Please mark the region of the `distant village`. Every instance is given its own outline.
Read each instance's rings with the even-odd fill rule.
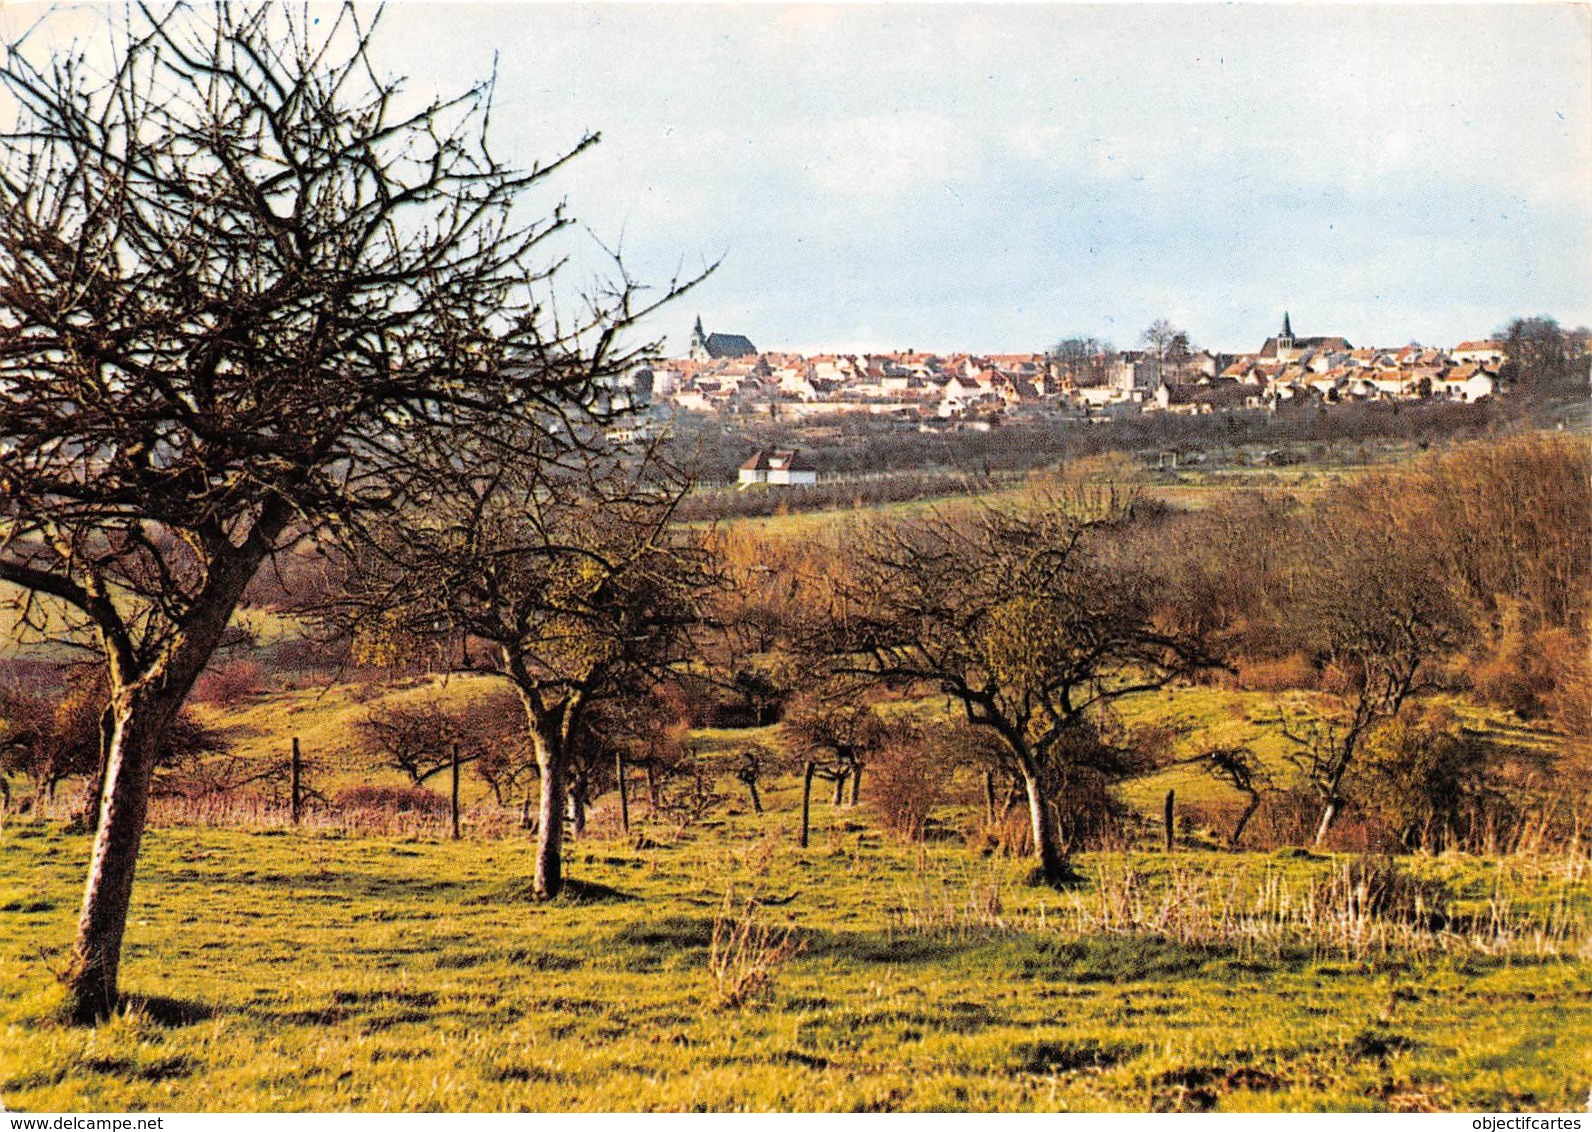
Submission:
[[[704,413],[761,414],[793,421],[834,414],[868,414],[913,419],[927,427],[989,427],[1007,418],[1058,417],[1105,422],[1128,414],[1275,411],[1284,406],[1439,398],[1470,403],[1499,395],[1499,371],[1506,359],[1503,343],[1492,340],[1465,341],[1451,347],[1358,348],[1342,336],[1296,337],[1286,313],[1280,330],[1252,353],[1228,354],[1180,347],[1176,338],[1160,350],[1107,350],[985,355],[912,352],[804,355],[760,350],[744,335],[705,331],[697,319],[688,355],[650,368],[650,400],[656,410]]]

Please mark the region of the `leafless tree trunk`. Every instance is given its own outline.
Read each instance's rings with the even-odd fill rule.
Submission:
[[[1239,846],[1242,833],[1260,805],[1260,797],[1258,793],[1252,791],[1247,794],[1246,806],[1236,823],[1228,839],[1228,848],[1235,851]]]
[[[86,1024],[107,1016],[117,1004],[119,965],[139,849],[146,823],[153,772],[164,741],[193,683],[213,652],[256,564],[245,561],[228,570],[217,564],[210,580],[217,591],[213,605],[195,612],[185,633],[167,653],[156,677],[125,686],[113,676],[111,708],[114,722],[89,872],[67,979],[68,1009],[73,1021]]]
[[[1070,880],[1074,874],[1063,850],[1055,811],[1046,797],[1041,784],[1033,774],[1025,772],[1024,777],[1038,868],[1047,882],[1058,883]]]
[[[1322,847],[1339,811],[1339,802],[1336,796],[1328,799],[1324,805],[1313,841],[1313,847],[1318,849]]]
[[[541,899],[551,899],[559,895],[563,885],[562,862],[564,819],[563,809],[566,793],[564,760],[557,740],[538,735],[534,740],[540,776],[540,798],[534,886],[534,894]]]
[[[294,736],[291,741],[290,782],[290,823],[296,826],[300,823],[302,814],[302,757],[299,737]]]

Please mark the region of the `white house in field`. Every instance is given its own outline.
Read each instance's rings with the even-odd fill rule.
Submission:
[[[796,450],[765,450],[761,449],[739,467],[739,484],[743,486],[754,484],[805,486],[816,484],[817,468]]]
[[[1497,377],[1478,364],[1466,364],[1455,367],[1433,382],[1432,394],[1466,402],[1472,402],[1495,396],[1497,391]]]

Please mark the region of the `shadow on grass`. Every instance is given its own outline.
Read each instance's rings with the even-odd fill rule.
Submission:
[[[180,1028],[212,1020],[221,1014],[221,1008],[213,1004],[164,996],[133,996],[126,997],[124,1009],[129,1012],[141,1013],[157,1025],[166,1028]]]
[[[565,880],[559,894],[551,901],[544,900],[535,893],[533,881],[523,879],[493,886],[466,899],[462,902],[469,905],[544,903],[572,904],[576,905],[633,903],[641,899],[634,894],[599,882],[571,878]]]
[[[565,880],[563,888],[557,899],[565,903],[580,904],[609,903],[625,903],[636,902],[640,898],[633,894],[602,883],[575,879]]]
[[[643,920],[627,925],[612,933],[609,939],[613,944],[647,950],[676,951],[707,948],[711,945],[714,921],[710,918],[672,915]]]
[[[866,964],[906,964],[939,962],[988,945],[988,939],[944,937],[929,935],[908,935],[879,931],[848,931],[796,930],[791,937],[804,943],[804,955],[849,959]]]

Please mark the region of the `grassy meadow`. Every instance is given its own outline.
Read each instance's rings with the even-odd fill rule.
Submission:
[[[281,764],[296,736],[317,801],[297,828],[288,824],[279,781],[248,796],[207,802],[157,796],[142,853],[122,969],[124,1009],[97,1029],[63,1025],[57,1012],[91,841],[65,826],[78,788],[0,825],[0,1102],[15,1111],[229,1110],[1446,1111],[1581,1110],[1592,1085],[1592,870],[1582,834],[1550,855],[1517,838],[1492,853],[1386,856],[1220,849],[1244,796],[1179,757],[1117,791],[1129,811],[1113,849],[1078,855],[1079,884],[1060,891],[1030,884],[1030,861],[989,836],[981,776],[965,768],[933,812],[921,845],[890,837],[865,788],[860,806],[831,802],[828,784],[816,784],[810,847],[797,846],[801,789],[780,727],[692,730],[688,746],[722,769],[752,745],[772,754],[760,815],[729,772],[718,775],[716,803],[694,822],[652,810],[639,781],[632,781],[632,831],[622,832],[613,792],[596,797],[585,834],[566,845],[567,890],[553,902],[531,899],[534,839],[472,770],[463,776],[464,839],[448,841],[446,814],[358,814],[319,803],[355,786],[406,786],[400,771],[374,765],[359,730],[374,708],[473,702],[492,680],[480,674],[330,684],[310,673],[269,674],[260,688],[192,707],[242,764]],[[1216,744],[1249,747],[1278,788],[1299,774],[1277,722],[1322,694],[1300,687],[1260,692],[1226,679],[1122,700],[1119,723],[1175,735],[1173,757]],[[1137,469],[1136,487],[1189,510],[1241,488],[1310,497],[1387,454],[1322,467]],[[1447,692],[1441,697],[1467,732],[1515,752],[1588,758],[1585,741]],[[751,538],[841,542],[862,513],[846,509],[734,520]],[[949,700],[884,698],[878,712],[942,725]],[[1175,850],[1157,851],[1162,800],[1172,789],[1180,806]],[[251,612],[260,642],[292,634],[282,619]],[[879,512],[971,505],[965,499],[889,505]],[[1020,502],[1033,483],[997,497]]]
[[[782,780],[759,816],[733,798],[708,821],[685,829],[644,821],[626,837],[601,806],[586,837],[569,848],[570,891],[549,904],[530,900],[531,843],[524,837],[359,836],[335,829],[156,827],[147,835],[123,968],[129,1004],[113,1022],[91,1031],[52,1022],[56,971],[64,962],[90,843],[45,822],[13,821],[0,840],[0,1096],[11,1110],[758,1110],[1492,1110],[1580,1108],[1592,1073],[1592,874],[1578,858],[1420,858],[1402,864],[1398,898],[1381,900],[1350,858],[1307,854],[1105,853],[1082,856],[1083,884],[1067,892],[1027,886],[1025,861],[974,855],[956,837],[909,848],[878,833],[866,809],[816,803],[812,847],[795,847],[797,787]]]

